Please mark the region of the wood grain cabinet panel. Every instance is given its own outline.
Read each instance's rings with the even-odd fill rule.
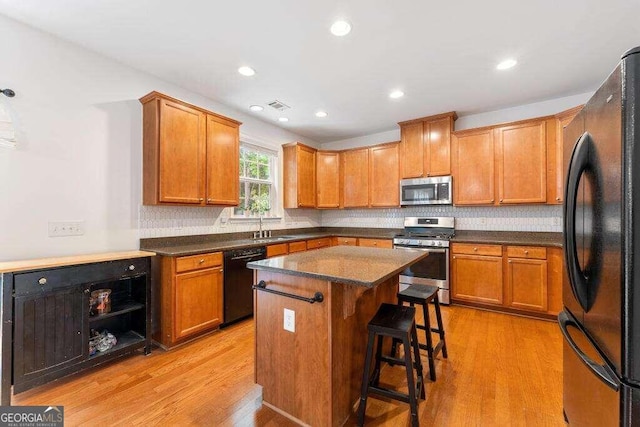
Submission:
[[[546,154],[547,138],[546,121],[541,120],[510,126],[496,128],[496,161],[498,169],[498,200],[499,204],[520,203],[541,203],[547,201],[547,161]]]
[[[266,254],[267,258],[288,254],[288,244],[286,243],[282,243],[280,244],[268,245],[266,248]]]
[[[316,174],[317,196],[317,202],[316,206],[319,208],[338,208],[340,204],[340,152],[318,151],[316,154]]]
[[[205,269],[176,275],[175,285],[174,328],[174,335],[176,339],[184,338],[203,331],[215,328],[221,324],[223,312],[222,301],[222,268]]]
[[[547,274],[547,263],[546,259],[509,258],[507,264],[507,295],[506,302],[507,306],[518,309],[528,310],[547,311],[548,304]]]
[[[401,137],[400,148],[402,159],[401,178],[415,178],[422,177],[424,173],[424,162],[423,121],[413,123],[409,123],[405,125],[401,124]]]
[[[453,298],[456,299],[485,304],[498,305],[502,305],[503,301],[503,268],[502,257],[469,255],[463,254],[457,254],[452,256],[451,270],[452,278],[452,286]]]
[[[369,199],[369,207],[399,207],[399,143],[392,143],[383,145],[376,146],[369,149],[369,188],[370,192]]]
[[[316,151],[314,148],[298,143],[283,145],[284,185],[284,208],[312,208],[316,206]]]
[[[572,148],[576,141],[571,138],[565,141],[564,130],[567,126],[575,117],[584,105],[580,105],[564,111],[555,116],[555,139],[552,144],[548,144],[548,183],[547,187],[548,196],[547,200],[549,204],[562,204],[564,200],[564,192],[565,178],[564,173],[565,167],[565,163],[568,163],[569,156],[565,156],[565,151],[564,146],[567,145]]]
[[[327,237],[328,238],[311,239],[306,241],[306,248],[307,250],[323,248],[332,246],[331,245],[331,238]]]
[[[239,127],[241,123],[157,92],[152,92],[140,99],[143,106],[143,204],[148,205],[238,205]]]
[[[384,248],[391,249],[393,248],[393,244],[392,240],[386,239],[378,239],[362,238],[358,238],[358,246]]]
[[[220,205],[237,206],[239,202],[239,133],[237,124],[216,116],[207,115],[207,141],[206,150],[207,180],[206,203],[210,205]]]
[[[350,150],[342,152],[342,166],[341,170],[343,186],[343,197],[342,206],[346,208],[359,207],[367,207],[369,203],[369,148],[363,148],[361,149]]]
[[[332,246],[344,245],[345,246],[357,246],[357,242],[358,240],[357,238],[349,237],[333,237],[332,240]]]
[[[307,249],[307,242],[305,241],[300,241],[296,242],[292,242],[288,244],[288,252],[291,253],[299,252],[308,250]]]
[[[454,197],[454,205],[483,205],[494,204],[495,200],[494,192],[495,174],[494,147],[493,132],[490,128],[477,131],[465,131],[461,133],[454,133],[452,140],[453,173]]]
[[[401,178],[412,178],[451,175],[451,133],[453,129],[453,124],[457,117],[455,111],[398,123],[401,129],[400,154],[401,163],[400,174]]]

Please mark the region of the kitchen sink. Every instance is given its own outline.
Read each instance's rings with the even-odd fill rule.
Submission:
[[[284,240],[292,239],[295,237],[287,236],[278,236],[274,237],[265,238],[257,239],[253,239],[253,241],[259,243],[263,243],[279,241]]]

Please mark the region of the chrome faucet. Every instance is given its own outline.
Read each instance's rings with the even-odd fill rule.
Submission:
[[[268,237],[271,237],[271,232],[266,230],[263,230],[263,217],[261,214],[259,217],[259,231],[253,233],[253,238],[256,239],[260,239]]]

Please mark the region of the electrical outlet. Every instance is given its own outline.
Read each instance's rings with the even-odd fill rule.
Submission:
[[[295,311],[288,309],[284,308],[284,329],[291,332],[295,332]]]
[[[80,220],[81,221],[48,221],[48,233],[49,237],[77,236],[84,235],[84,221]]]

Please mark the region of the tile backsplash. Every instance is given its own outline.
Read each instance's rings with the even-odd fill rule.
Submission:
[[[562,232],[562,206],[528,205],[524,206],[483,207],[428,206],[387,209],[354,209],[334,210],[286,209],[280,218],[264,218],[263,229],[285,229],[306,228],[323,226],[330,227],[402,228],[404,216],[454,216],[456,220],[456,228],[462,230],[517,231]],[[258,218],[230,219],[234,208],[208,207],[185,207],[141,206],[139,213],[140,238],[243,232],[250,232],[258,230]]]
[[[427,206],[387,209],[328,210],[322,212],[321,225],[328,227],[360,227],[383,228],[403,228],[403,217],[408,216],[452,216],[456,218],[455,227],[461,230],[516,231],[562,232],[562,206],[542,205],[481,207]]]

